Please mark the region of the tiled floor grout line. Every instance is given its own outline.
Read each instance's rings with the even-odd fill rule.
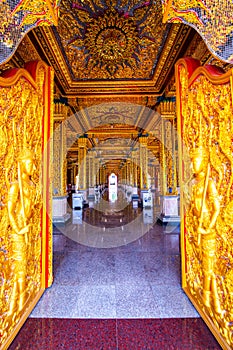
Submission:
[[[116,317],[116,350],[119,350],[119,346],[118,331],[118,320]]]

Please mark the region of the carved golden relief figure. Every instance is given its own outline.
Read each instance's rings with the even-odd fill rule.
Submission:
[[[233,313],[233,230],[232,218],[233,212],[233,127],[232,118],[233,112],[230,73],[217,81],[212,82],[208,72],[200,73],[191,78],[192,84],[188,78],[186,69],[182,64],[179,66],[181,131],[182,137],[182,181],[184,225],[183,241],[185,253],[183,263],[183,287],[212,330],[216,328],[220,335],[220,344],[224,344],[227,348],[233,345],[233,335],[232,331]]]
[[[3,343],[13,330],[22,315],[41,287],[41,219],[42,199],[41,194],[42,130],[43,107],[42,92],[34,87],[25,79],[21,78],[15,85],[8,87],[0,87],[1,100],[0,109],[0,164],[1,195],[0,200],[0,226],[1,236],[0,240],[1,282],[1,322],[0,329]],[[44,79],[42,74],[41,79]]]
[[[216,313],[217,312],[221,312],[221,308],[220,308],[216,285],[216,277],[214,272],[216,245],[216,227],[215,229],[216,222],[220,209],[220,205],[219,196],[214,181],[208,176],[210,175],[209,158],[208,150],[200,146],[191,152],[191,157],[193,168],[195,178],[192,185],[191,207],[189,215],[192,215],[194,229],[197,235],[195,242],[197,245],[197,250],[200,249],[201,253],[201,258],[203,271],[202,282],[202,296],[204,305],[209,308],[211,305],[211,296]]]
[[[33,215],[33,210],[35,191],[35,186],[29,177],[32,175],[34,168],[33,159],[33,155],[31,151],[25,148],[20,153],[18,160],[18,181],[11,185],[8,195],[8,214],[10,225],[12,229],[11,239],[12,254],[14,278],[14,282],[13,287],[8,315],[13,315],[15,311],[20,311],[23,309],[27,295],[26,285],[27,267],[27,250],[29,242],[29,237],[31,232],[32,224],[30,221]]]

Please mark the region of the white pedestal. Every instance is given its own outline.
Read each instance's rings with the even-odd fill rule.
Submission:
[[[72,213],[72,224],[81,225],[82,223],[83,211],[81,210],[73,210]]]
[[[145,209],[144,207],[143,212],[143,223],[146,224],[153,224],[153,209],[152,207],[148,209]]]
[[[143,204],[143,208],[152,208],[153,206],[153,201],[152,194],[151,192],[147,190],[142,190],[144,191],[141,191],[142,200]]]
[[[138,188],[136,187],[132,187],[132,194],[134,195],[138,195]]]
[[[82,194],[84,203],[88,202],[87,201],[87,190],[80,190],[76,193],[81,194]]]
[[[63,223],[67,222],[70,218],[70,214],[67,213],[67,196],[60,196],[58,197],[53,197],[53,223]]]
[[[134,209],[138,208],[139,197],[138,194],[133,194],[132,197],[132,205]]]
[[[99,187],[96,187],[95,190],[94,194],[95,198],[95,203],[99,203],[101,196]]]
[[[171,195],[169,196],[161,196],[162,204],[162,211],[159,218],[162,222],[180,222],[179,210],[178,203],[179,196],[175,196]]]
[[[126,191],[126,200],[129,202],[131,202],[132,196],[132,187],[131,186],[127,186]]]
[[[88,192],[89,194],[89,196],[94,196],[95,194],[95,188],[94,187],[90,187]]]
[[[78,192],[79,193],[73,193],[72,196],[72,209],[75,210],[79,210],[83,208],[84,203],[83,194]]]

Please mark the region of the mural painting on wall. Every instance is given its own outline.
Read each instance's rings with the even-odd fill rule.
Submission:
[[[195,70],[192,76],[188,76],[198,65],[198,61],[191,59],[183,59],[178,62],[176,67],[178,95],[178,114],[181,137],[180,150],[182,155],[181,174],[182,215],[183,219],[182,234],[182,244],[183,254],[182,271],[183,287],[186,292],[202,316],[214,333],[219,332],[220,336],[218,340],[228,348],[233,345],[233,331],[232,327],[233,317],[233,226],[232,222],[233,210],[233,125],[232,120],[233,110],[232,99],[233,93],[232,88],[232,71],[225,73],[217,67],[212,66],[200,67]]]

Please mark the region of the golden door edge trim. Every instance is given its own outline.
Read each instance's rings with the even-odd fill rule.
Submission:
[[[35,92],[37,88],[35,80],[33,78],[29,72],[24,68],[16,68],[16,72],[13,76],[9,76],[5,77],[4,75],[0,75],[0,87],[9,88],[13,85],[17,83],[21,78],[27,80],[32,86],[35,90]],[[10,68],[9,69],[4,72],[12,71],[14,69]]]
[[[193,84],[195,80],[199,78],[199,76],[204,75],[213,85],[218,84],[224,84],[229,83],[230,78],[232,75],[232,69],[226,72],[222,71],[223,72],[219,71],[219,73],[215,75],[211,75],[211,72],[204,66],[199,66],[192,74],[188,79],[188,85],[189,87]],[[211,65],[206,65],[209,66]],[[211,66],[214,67],[216,66]]]
[[[217,341],[219,343],[223,350],[232,350],[232,348],[221,335],[221,333],[216,331],[216,328],[213,323],[210,317],[207,316],[205,312],[202,311],[199,306],[196,302],[189,290],[188,287],[184,287],[183,289],[191,302],[200,315],[202,320],[204,321]]]
[[[48,243],[49,245],[48,238],[49,240],[48,232],[46,232],[47,222],[47,214],[46,216],[47,203],[43,203],[42,214],[42,223],[43,227],[41,232],[42,244],[43,249],[41,259],[42,264],[41,275],[41,283],[40,290],[37,292],[16,324],[13,330],[6,339],[3,344],[0,344],[0,350],[4,350],[7,349],[20,330],[39,300],[44,292],[46,288],[50,287],[52,283],[48,283],[48,286],[45,285],[46,264],[45,263],[45,248]],[[35,61],[36,65],[35,73],[34,71],[32,75],[31,71],[24,68],[15,68],[15,74],[11,76],[0,76],[0,87],[10,88],[11,86],[15,84],[21,79],[27,80],[34,90],[38,90],[37,89],[38,72],[39,68],[43,67],[45,74],[45,79],[49,80],[49,81],[53,80],[53,71],[45,62],[41,61]],[[51,113],[52,109],[51,105],[52,97],[52,90],[50,85],[46,92],[45,97],[49,94],[51,101],[48,101],[48,98],[45,98],[44,115],[45,115],[44,124],[46,131],[42,136],[47,145],[48,139],[48,131],[47,124],[48,118]],[[45,175],[47,172],[47,167],[51,167],[46,163],[46,169],[43,171]],[[49,105],[51,110],[49,114],[48,111]],[[46,162],[47,160],[48,156],[46,153]],[[51,236],[51,246],[52,244],[52,234]],[[53,276],[49,276],[51,281],[52,277]],[[9,71],[13,71],[10,68]]]
[[[176,90],[176,107],[177,125],[178,147],[178,152],[179,156],[178,161],[179,180],[180,186],[180,219],[181,217],[180,224],[180,239],[181,261],[181,282],[183,290],[186,286],[185,269],[185,261],[186,263],[185,255],[184,242],[185,238],[184,231],[184,209],[182,203],[183,203],[182,172],[182,159],[183,157],[182,140],[181,109],[180,107],[181,103],[180,89],[181,89],[180,85],[179,74],[179,65],[177,64],[175,68]]]
[[[177,99],[177,120],[179,139],[179,170],[181,182],[180,190],[180,194],[181,204],[183,199],[182,174],[182,160],[183,156],[182,139],[182,118],[180,105],[181,103],[181,93],[179,68],[183,66],[188,74],[188,86],[192,85],[192,83],[202,75],[213,84],[223,84],[230,83],[232,90],[233,82],[233,68],[227,72],[220,72],[213,77],[209,71],[205,66],[200,66],[193,70],[189,76],[189,72],[185,58],[181,58],[176,64],[175,69],[176,87],[177,91],[176,95]],[[225,339],[217,329],[212,320],[200,307],[191,293],[188,287],[187,283],[185,267],[186,260],[185,249],[185,238],[184,209],[182,203],[180,207],[181,213],[181,238],[180,242],[181,246],[182,286],[182,288],[194,307],[198,312],[203,320],[206,324],[218,343],[219,343],[223,350],[231,350],[232,346],[227,343]],[[232,102],[233,104],[233,97]]]
[[[23,325],[26,321],[34,308],[43,294],[45,290],[46,289],[41,288],[36,295],[32,302],[29,306],[27,310],[27,311],[24,312],[19,321],[16,325],[13,331],[8,337],[4,343],[3,345],[2,343],[0,350],[6,350],[10,345],[13,341],[22,327]]]
[[[232,75],[233,68],[227,71],[227,72],[223,69],[215,65],[208,64],[206,65],[201,65],[201,61],[190,57],[183,57],[178,60],[175,65],[175,69],[176,71],[175,76],[177,80],[179,77],[179,73],[178,71],[180,66],[183,66],[186,70],[188,74],[188,87],[193,84],[193,83],[200,75],[204,75],[212,84],[224,84],[229,82],[230,78]],[[191,58],[192,62],[192,67],[193,68],[189,69],[188,65]]]
[[[51,125],[53,125],[53,108],[52,104],[53,88],[54,73],[53,69],[45,64],[46,66],[42,65],[45,69],[46,74],[45,77],[45,81],[44,94],[45,98],[44,103],[44,118],[43,122],[44,126],[44,133],[42,136],[44,141],[43,160],[44,165],[43,168],[43,181],[42,185],[43,189],[43,197],[42,220],[42,268],[41,274],[42,282],[42,287],[46,289],[52,285],[53,281],[53,273],[52,268],[50,271],[50,266],[52,266],[52,260],[53,250],[52,246],[53,236],[49,229],[52,224],[52,207],[49,213],[51,202],[50,204],[51,197],[47,197],[50,190],[48,184],[52,181],[51,176],[52,153],[51,153],[53,137]],[[45,188],[47,191],[45,192]]]

